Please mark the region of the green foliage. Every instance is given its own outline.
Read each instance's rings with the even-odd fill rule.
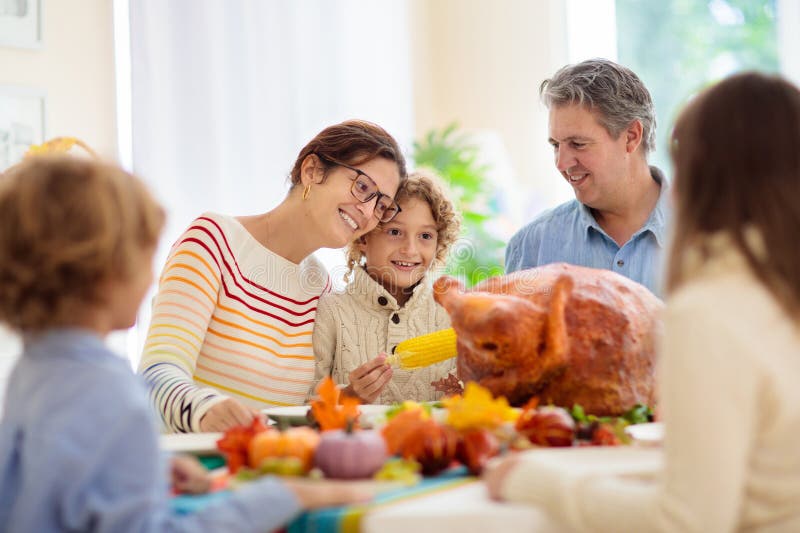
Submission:
[[[654,421],[654,412],[649,406],[637,403],[633,407],[626,411],[619,417],[599,417],[595,415],[587,415],[583,407],[579,404],[574,404],[569,412],[572,417],[576,422],[585,423],[591,423],[595,422],[604,423],[612,423],[622,422],[625,424],[640,424]]]
[[[462,214],[462,237],[456,242],[451,250],[446,272],[461,279],[467,286],[471,286],[489,277],[503,273],[503,257],[505,243],[494,236],[486,229],[486,222],[497,216],[499,211],[494,201],[495,191],[487,179],[488,166],[480,164],[478,150],[458,128],[457,124],[452,124],[443,129],[430,131],[423,140],[414,143],[413,157],[416,167],[426,167],[435,171],[448,185],[454,196],[452,200]]]
[[[668,141],[675,119],[684,103],[695,93],[732,72],[754,69],[767,72],[777,72],[779,68],[777,40],[775,0],[616,0],[619,62],[636,72],[651,92],[657,113],[658,150],[650,160],[665,170],[669,168]]]

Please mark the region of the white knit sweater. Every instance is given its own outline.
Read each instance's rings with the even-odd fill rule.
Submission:
[[[348,385],[350,372],[382,352],[390,353],[403,340],[450,327],[450,320],[445,310],[433,300],[431,285],[426,278],[417,285],[411,298],[401,307],[392,295],[370,277],[363,268],[355,267],[353,279],[342,293],[332,293],[319,298],[313,336],[313,344],[315,355],[315,382],[311,394],[320,380],[329,375],[339,384]],[[407,400],[426,401],[437,400],[443,395],[433,389],[430,383],[443,377],[455,369],[455,358],[432,366],[416,370],[393,369],[393,377],[375,403],[388,404]]]

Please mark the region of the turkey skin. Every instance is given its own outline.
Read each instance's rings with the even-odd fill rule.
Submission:
[[[434,283],[435,298],[449,313],[457,338],[457,371],[462,381],[476,381],[494,394],[505,396],[512,405],[522,405],[535,395],[542,404],[552,404],[569,408],[579,403],[589,415],[618,416],[638,403],[654,406],[655,399],[656,343],[661,330],[660,315],[663,303],[645,287],[612,271],[559,263],[538,267],[488,279],[467,292],[455,278],[441,277]]]

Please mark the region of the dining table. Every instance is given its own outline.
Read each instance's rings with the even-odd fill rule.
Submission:
[[[557,521],[540,508],[530,505],[495,501],[489,497],[486,485],[481,478],[470,475],[464,466],[456,465],[436,476],[423,478],[418,482],[410,485],[374,482],[374,498],[366,503],[306,511],[297,516],[285,529],[289,533],[423,533],[505,531],[525,533],[558,533],[571,531],[566,525]],[[191,513],[218,499],[229,497],[232,490],[224,460],[215,447],[222,434],[184,434],[180,435],[162,435],[162,447],[165,451],[194,453],[214,475],[216,488],[211,493],[197,496],[177,495],[171,499],[173,510],[178,513]],[[663,435],[663,428],[658,424],[644,424],[630,427],[634,443],[624,457],[640,457],[643,450],[657,451]],[[597,471],[598,465],[592,463],[591,471]],[[593,456],[584,456],[591,463]],[[570,454],[570,462],[576,459]],[[608,468],[617,468],[609,463]]]
[[[525,533],[558,533],[571,531],[552,519],[542,510],[527,505],[496,502],[489,497],[485,484],[480,478],[470,475],[463,466],[456,466],[437,476],[424,478],[417,484],[378,491],[371,501],[359,504],[306,511],[297,516],[284,530],[288,533],[437,533],[456,531],[460,533],[494,531],[511,531]],[[182,514],[193,512],[215,501],[227,498],[231,490],[226,483],[215,483],[217,489],[206,495],[175,495],[171,501],[173,511]],[[216,454],[200,454],[200,461],[218,475],[224,468],[224,460]]]
[[[471,482],[452,487],[448,490],[434,492],[420,497],[402,500],[384,505],[377,505],[362,517],[359,531],[366,533],[439,533],[452,531],[462,533],[496,531],[521,533],[570,532],[568,528],[549,517],[543,510],[528,505],[497,502],[490,499],[484,481],[474,478]]]

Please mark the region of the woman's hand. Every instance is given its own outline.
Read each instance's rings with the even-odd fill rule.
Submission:
[[[203,432],[223,432],[233,427],[245,425],[248,426],[252,423],[254,417],[259,417],[263,418],[264,415],[259,410],[246,406],[239,401],[233,398],[227,398],[227,399],[212,406],[203,416],[200,420],[200,430]]]
[[[324,507],[338,506],[356,503],[364,503],[370,500],[372,496],[369,492],[346,481],[329,481],[325,483],[320,483],[316,480],[312,480],[300,478],[282,478],[282,481],[295,495],[304,509],[312,509]]]
[[[502,501],[502,488],[508,475],[517,465],[519,461],[517,454],[512,454],[501,458],[494,459],[489,463],[484,471],[483,477],[490,497],[495,500]]]
[[[171,458],[171,483],[173,490],[179,493],[200,494],[208,492],[211,486],[211,478],[209,473],[206,469],[195,457],[184,455],[176,455]]]
[[[385,353],[381,353],[380,355],[355,369],[349,375],[350,384],[345,389],[345,393],[356,396],[364,403],[372,403],[378,396],[391,379],[393,370],[390,365],[385,362],[387,357]]]

